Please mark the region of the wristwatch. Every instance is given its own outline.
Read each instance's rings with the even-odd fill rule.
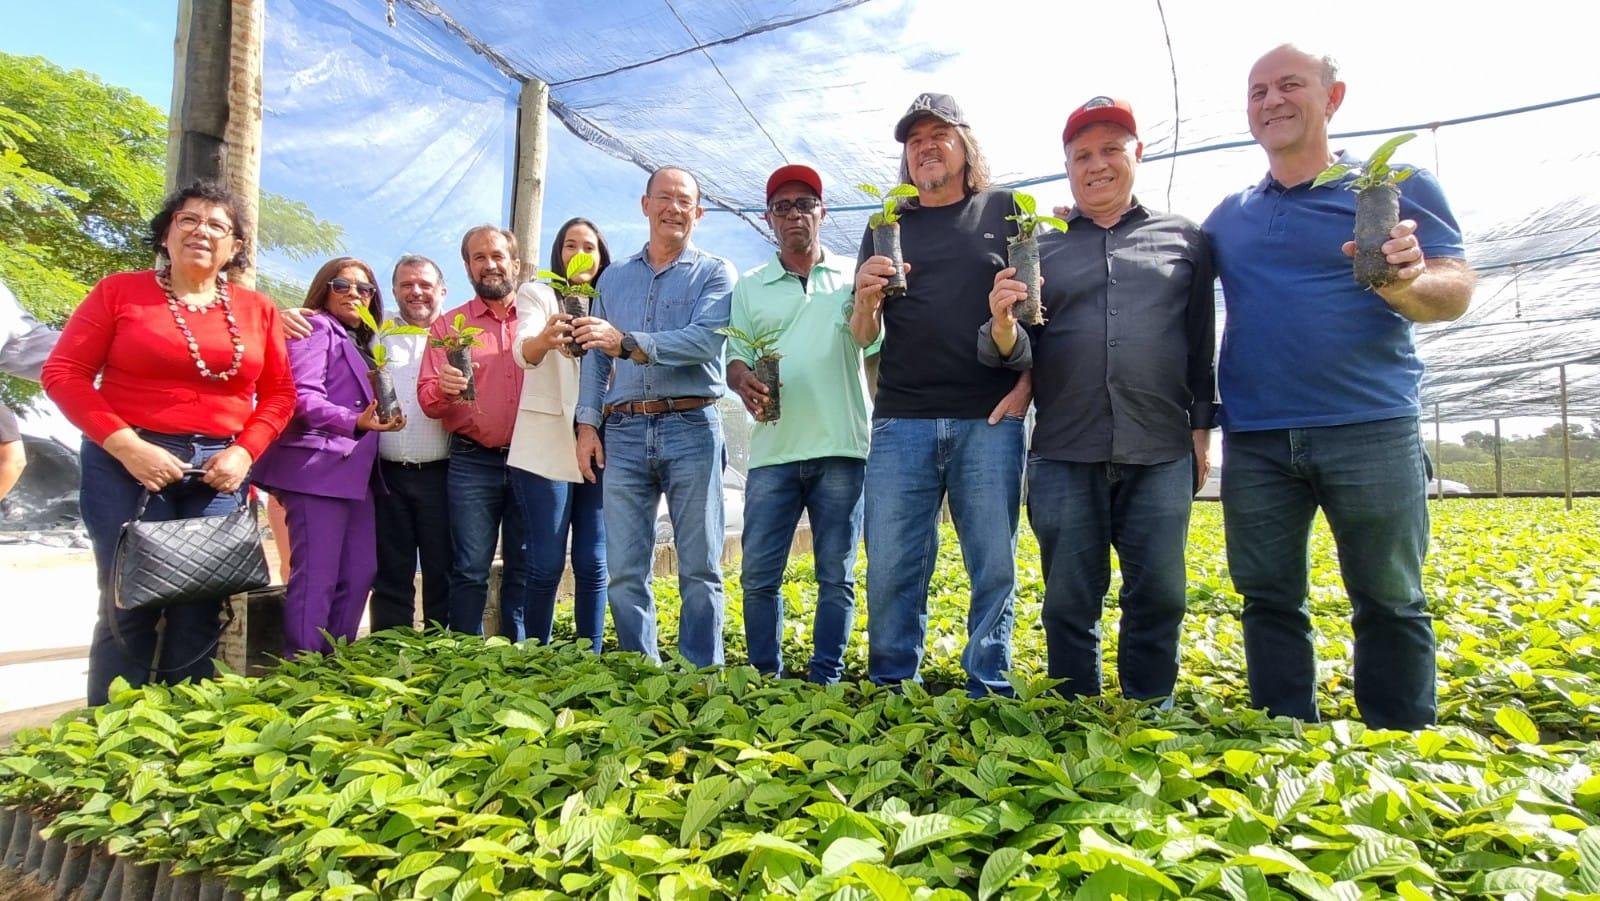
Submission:
[[[624,333],[620,343],[620,357],[625,358],[630,358],[639,348],[639,343],[631,333]]]

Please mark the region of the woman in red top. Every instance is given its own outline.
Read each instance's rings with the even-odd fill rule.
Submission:
[[[242,503],[251,465],[284,428],[293,411],[296,393],[275,305],[262,294],[228,284],[222,273],[242,266],[248,258],[249,228],[233,195],[214,184],[196,184],[170,197],[152,220],[150,238],[158,258],[158,270],[111,274],[95,286],[69,320],[41,375],[46,393],[84,434],[80,507],[96,556],[102,601],[90,651],[88,704],[106,703],[111,682],[120,675],[135,687],[154,677],[165,683],[210,676],[222,599],[154,611],[113,609],[106,593],[120,527],[131,518],[144,491],[153,492],[144,520],[166,520],[226,512]],[[155,657],[157,623],[166,620],[159,661]],[[204,469],[203,477],[185,477],[185,468]]]

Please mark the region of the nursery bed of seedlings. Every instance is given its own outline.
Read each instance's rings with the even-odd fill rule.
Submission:
[[[1600,748],[1591,741],[1600,722],[1593,639],[1600,602],[1600,504],[1565,513],[1558,503],[1454,501],[1435,506],[1437,544],[1428,573],[1440,640],[1441,726],[1415,734],[1374,731],[1344,719],[1312,725],[1270,720],[1246,708],[1236,599],[1226,585],[1215,506],[1197,508],[1182,688],[1172,711],[1110,699],[1063,701],[1030,677],[1044,664],[1037,629],[1038,573],[1025,541],[1014,699],[971,700],[914,686],[899,694],[854,683],[826,688],[764,679],[742,666],[707,672],[654,667],[631,655],[589,656],[570,644],[541,649],[460,636],[408,635],[359,642],[331,658],[297,661],[260,680],[230,675],[199,685],[115,692],[111,703],[22,736],[0,756],[0,796],[55,837],[132,862],[167,863],[169,887],[189,872],[225,877],[250,896],[273,898],[843,897],[934,898],[1157,897],[1576,896],[1600,892]],[[1313,596],[1325,662],[1325,712],[1349,713],[1348,626],[1326,535],[1316,538]],[[956,684],[965,584],[954,548],[941,561],[932,599],[929,688]],[[789,571],[790,659],[801,664],[811,575],[803,560]],[[670,589],[657,583],[666,623],[675,619]],[[738,616],[729,620],[730,660],[739,659]],[[849,662],[859,674],[865,650],[854,641]]]

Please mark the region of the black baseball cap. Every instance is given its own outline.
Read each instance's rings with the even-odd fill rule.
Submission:
[[[917,119],[927,116],[932,116],[954,126],[967,127],[968,123],[959,105],[951,95],[938,93],[923,93],[917,97],[896,125],[894,134],[897,141],[904,144],[910,129]]]

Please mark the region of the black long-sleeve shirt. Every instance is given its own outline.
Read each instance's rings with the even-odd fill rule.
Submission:
[[[978,359],[987,365],[1020,371],[1033,368],[1037,417],[1031,451],[1045,459],[1072,462],[1108,462],[1144,465],[1174,461],[1192,452],[1191,430],[1213,428],[1215,416],[1214,336],[1215,330],[1214,271],[1207,240],[1198,225],[1182,217],[1145,208],[1136,203],[1111,229],[1103,228],[1075,209],[1069,216],[1069,231],[1040,237],[1045,325],[1022,328],[1010,356],[1002,360],[992,341],[990,321],[978,329]]]

